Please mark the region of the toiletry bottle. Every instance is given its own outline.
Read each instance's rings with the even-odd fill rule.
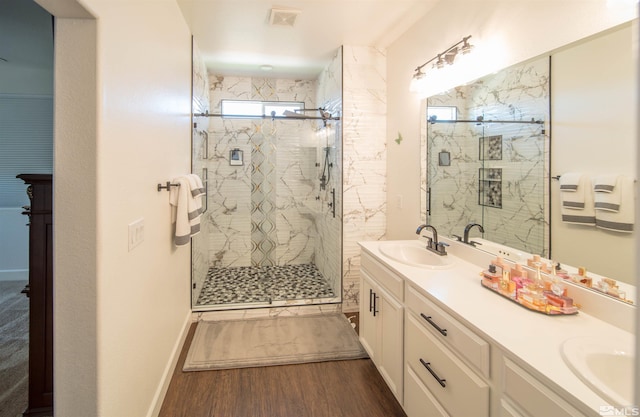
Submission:
[[[483,274],[483,282],[485,285],[497,290],[499,287],[499,282],[502,275],[501,273],[498,273],[496,265],[492,264],[489,265],[488,269],[483,271],[482,276]]]
[[[553,294],[557,296],[562,296],[566,295],[566,286],[562,283],[562,279],[556,274],[557,269],[557,265],[553,265],[551,269],[550,284],[550,289]]]
[[[497,256],[493,262],[492,260],[492,263],[503,270],[508,269],[502,257],[498,256]]]
[[[579,283],[587,284],[586,276],[587,272],[585,267],[578,267],[578,273],[576,274],[570,274],[572,282],[573,281]]]
[[[522,275],[522,266],[519,264],[517,263],[511,268],[510,273],[511,278],[518,277]]]
[[[510,272],[507,268],[503,269],[502,276],[500,282],[500,286],[501,292],[505,293],[508,291],[508,287],[510,280]]]
[[[531,258],[527,260],[527,265],[532,268],[535,268],[537,263],[539,263],[541,260],[540,256],[534,254]]]
[[[563,269],[562,268],[559,262],[558,261],[555,265],[555,274],[559,277],[563,279],[569,279],[571,278],[567,271]]]
[[[536,270],[536,274],[534,282],[537,289],[541,291],[544,289],[545,282],[544,281],[541,274],[541,264],[540,262],[536,262],[534,266],[535,266]]]

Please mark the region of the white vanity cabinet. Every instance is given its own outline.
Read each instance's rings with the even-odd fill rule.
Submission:
[[[407,284],[406,292],[405,345],[405,385],[407,390],[405,397],[405,410],[409,417],[422,417],[437,415],[456,417],[461,416],[488,417],[490,409],[489,362],[489,344],[423,296],[414,288]]]
[[[363,254],[360,275],[360,340],[398,401],[403,405],[403,323],[404,319],[403,296],[403,279],[366,254]]]
[[[597,417],[601,401],[585,392],[586,387],[561,364],[559,347],[562,340],[566,340],[568,329],[574,334],[585,332],[594,333],[593,325],[603,334],[626,337],[624,333],[585,314],[576,320],[562,320],[541,316],[499,298],[482,288],[477,277],[478,271],[490,258],[458,265],[449,269],[433,271],[396,264],[376,255],[379,251],[377,242],[363,242],[360,301],[360,340],[409,417]],[[504,326],[505,321],[523,323],[530,318],[532,326],[548,340],[549,346],[544,343],[529,344],[530,331],[521,326]]]
[[[502,365],[502,394],[500,406],[501,410],[500,416],[509,417],[545,416],[564,417],[584,417],[584,414],[576,409],[516,363],[508,358],[504,357]]]

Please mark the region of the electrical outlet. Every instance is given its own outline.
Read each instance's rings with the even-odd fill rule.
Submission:
[[[144,217],[133,222],[128,225],[128,250],[131,251],[141,243],[143,242],[144,238]]]
[[[399,209],[403,209],[403,195],[398,194],[397,196],[396,194],[396,207]]]

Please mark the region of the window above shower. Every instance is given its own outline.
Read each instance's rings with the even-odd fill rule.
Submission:
[[[452,121],[457,120],[457,106],[429,106],[427,110],[427,118],[432,121],[434,117],[438,120],[450,120]]]
[[[249,100],[229,100],[223,99],[221,102],[221,113],[222,117],[237,118],[247,118],[269,116],[285,116],[285,112],[291,112],[295,113],[305,110],[304,102],[269,101]]]

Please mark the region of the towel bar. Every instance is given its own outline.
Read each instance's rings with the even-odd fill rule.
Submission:
[[[171,186],[179,186],[179,184],[174,184],[169,182],[171,181],[167,181],[166,184],[167,185],[157,184],[157,191],[161,191],[161,190],[165,189],[168,191],[169,191]]]
[[[555,180],[559,180],[561,176],[562,175],[555,175],[557,176],[552,176],[551,179]],[[637,182],[636,178],[635,180],[634,178],[634,182]]]

